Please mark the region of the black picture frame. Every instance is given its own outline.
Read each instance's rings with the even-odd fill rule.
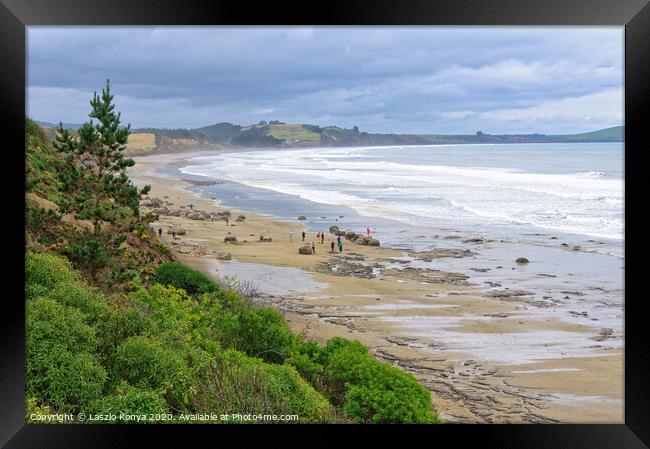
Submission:
[[[30,447],[127,447],[138,437],[161,438],[170,443],[181,438],[188,443],[188,435],[220,439],[232,429],[222,426],[26,425],[24,417],[24,290],[20,283],[24,278],[24,240],[16,236],[24,236],[24,156],[25,79],[26,26],[35,25],[449,25],[616,25],[625,27],[625,281],[625,425],[454,425],[432,426],[346,426],[348,431],[372,431],[381,435],[390,430],[408,443],[416,444],[410,432],[415,432],[438,447],[445,439],[455,446],[474,439],[472,446],[508,448],[641,448],[650,446],[650,333],[642,307],[648,296],[642,283],[647,277],[644,259],[649,253],[650,220],[646,193],[648,137],[644,122],[650,108],[650,6],[647,0],[487,0],[333,1],[318,4],[265,2],[257,4],[230,1],[112,0],[0,0],[0,108],[2,112],[2,190],[7,212],[0,223],[5,268],[3,287],[10,285],[16,289],[2,289],[0,391],[0,445],[7,448]],[[309,426],[303,445],[335,438],[332,426]],[[237,437],[271,430],[267,425],[252,429],[244,425]]]

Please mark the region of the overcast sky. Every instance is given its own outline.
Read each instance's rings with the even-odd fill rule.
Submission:
[[[225,121],[244,125],[267,120],[347,127],[359,126],[362,131],[420,133],[504,133],[537,132],[548,134],[582,132],[623,124],[623,27],[548,27],[254,27],[28,27],[27,115],[42,121],[76,123],[87,122],[92,91],[100,91],[108,77],[124,122],[136,127],[198,127]]]

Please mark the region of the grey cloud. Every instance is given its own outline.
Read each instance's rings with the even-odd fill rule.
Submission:
[[[30,115],[45,120],[79,121],[92,91],[100,89],[108,77],[123,105],[123,113],[136,126],[201,126],[223,120],[245,124],[268,118],[344,126],[358,125],[369,131],[408,132],[472,132],[477,126],[490,131],[506,132],[516,126],[535,126],[530,123],[517,125],[489,118],[489,111],[530,108],[548,101],[579,97],[623,86],[622,28],[546,28],[324,27],[307,28],[295,27],[106,27],[30,27],[28,31],[28,91]],[[530,131],[565,132],[566,122],[546,117],[542,128]]]

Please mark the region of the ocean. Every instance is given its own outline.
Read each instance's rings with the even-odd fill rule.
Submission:
[[[332,215],[345,215],[349,209],[354,210],[359,233],[370,227],[382,241],[392,246],[403,246],[405,242],[404,229],[415,237],[431,229],[460,231],[510,241],[546,244],[551,236],[588,250],[622,256],[624,229],[624,160],[622,143],[561,144],[448,145],[264,150],[196,157],[179,170],[183,173],[236,182],[257,190],[254,210],[283,218],[297,218],[286,214],[309,215],[314,229],[329,223]],[[227,206],[244,208],[238,200]],[[319,222],[321,214],[329,215],[324,223]],[[419,238],[411,238],[413,245],[417,247]],[[271,199],[264,208],[264,197]]]

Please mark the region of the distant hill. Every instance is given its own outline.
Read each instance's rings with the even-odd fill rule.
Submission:
[[[618,126],[585,133],[553,136],[548,136],[551,138],[566,142],[619,142],[624,141],[625,131],[624,126]]]
[[[335,126],[321,126],[305,124],[289,124],[278,121],[262,121],[254,125],[242,126],[224,122],[193,129],[145,128],[133,129],[129,150],[136,153],[163,152],[171,152],[228,147],[275,147],[368,146],[460,144],[501,143],[550,143],[573,142],[622,142],[624,138],[624,125],[585,133],[560,135],[528,134],[488,134],[480,131],[474,134],[444,135],[433,134],[421,135],[412,134],[370,133],[361,131],[355,126],[351,128],[342,128]],[[59,125],[45,122],[37,122],[45,127],[54,128]],[[78,129],[80,124],[64,124],[65,128]]]
[[[585,133],[560,135],[528,134],[495,135],[482,133],[480,131],[473,135],[426,135],[422,136],[431,144],[452,144],[475,143],[543,143],[582,142],[620,142],[624,141],[624,125]]]

